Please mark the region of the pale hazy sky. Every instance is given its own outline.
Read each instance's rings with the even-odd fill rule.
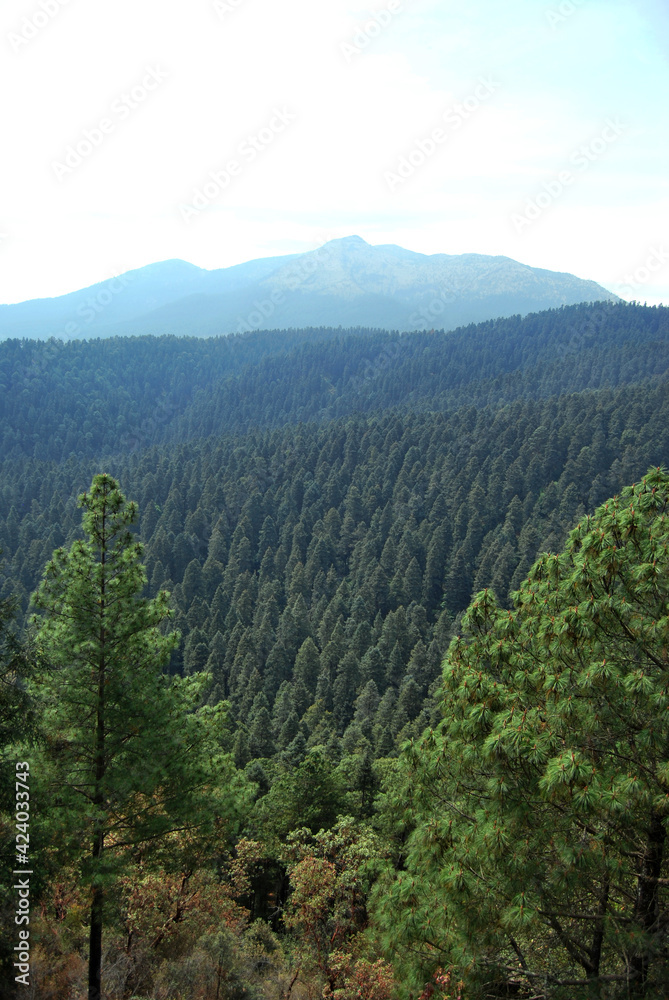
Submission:
[[[313,249],[330,238],[356,234],[373,244],[395,243],[418,252],[503,254],[525,263],[594,279],[628,299],[669,303],[669,132],[667,120],[669,16],[666,0],[371,0],[368,6],[334,0],[4,0],[0,13],[3,154],[0,167],[0,303],[60,294],[155,261],[179,257],[209,269],[254,258]]]

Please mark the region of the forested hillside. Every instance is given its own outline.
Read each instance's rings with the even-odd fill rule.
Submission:
[[[21,623],[51,554],[82,534],[77,499],[97,472],[109,472],[137,505],[148,598],[168,589],[180,640],[168,667],[173,676],[210,672],[207,704],[230,703],[220,740],[247,781],[249,796],[235,835],[247,837],[246,889],[236,897],[253,919],[271,920],[271,934],[308,933],[297,912],[304,858],[333,857],[351,832],[336,819],[344,815],[380,841],[367,852],[403,867],[402,838],[383,809],[384,780],[394,773],[401,746],[439,723],[441,664],[473,594],[490,587],[506,609],[540,553],[560,550],[575,522],[654,466],[669,465],[669,310],[622,304],[572,307],[487,323],[450,333],[431,331],[408,335],[366,330],[274,331],[210,340],[147,337],[73,343],[13,341],[0,344],[0,546],[4,553],[0,598],[16,597]],[[338,831],[328,843],[308,839],[322,828]],[[324,973],[314,958],[309,976]]]
[[[31,457],[57,461],[74,456],[98,457],[140,451],[151,445],[186,441],[224,432],[275,427],[302,421],[325,421],[355,413],[377,413],[395,407],[410,411],[452,411],[466,404],[480,406],[637,383],[646,378],[662,378],[669,367],[668,309],[605,303],[598,306],[583,305],[484,323],[448,333],[434,331],[408,334],[359,329],[271,331],[208,339],[165,337],[116,338],[86,342],[7,341],[0,344],[0,459]]]

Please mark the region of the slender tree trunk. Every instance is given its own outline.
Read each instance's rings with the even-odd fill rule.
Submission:
[[[98,683],[95,744],[95,779],[94,804],[98,812],[95,819],[95,830],[92,854],[93,868],[93,879],[89,947],[88,988],[88,1000],[101,1000],[102,933],[103,929],[103,889],[98,880],[104,849],[104,822],[102,816],[104,801],[103,783],[105,772],[105,685],[106,681],[105,644],[106,639],[105,618],[105,590],[106,536],[105,529],[106,507],[102,513],[99,648]]]
[[[104,831],[101,818],[97,818],[92,852],[93,872],[93,880],[90,925],[88,979],[88,1000],[101,1000],[102,933],[103,927],[103,889],[98,880],[104,847]],[[100,809],[103,804],[103,799],[101,779],[96,784],[95,805]],[[102,755],[97,763],[102,764],[102,773],[104,773],[104,759]]]
[[[101,1000],[102,937],[103,921],[103,889],[98,885],[94,885],[92,895],[89,947],[88,990],[88,1000]]]
[[[591,981],[589,985],[590,994],[594,997],[599,997],[601,993],[601,984],[599,978],[605,931],[605,923],[608,907],[610,888],[608,878],[604,881],[601,892],[598,909],[598,919],[595,925],[590,952],[592,963]]]
[[[659,915],[659,904],[658,883],[661,873],[666,835],[664,818],[654,811],[651,815],[646,844],[641,863],[641,868],[637,883],[637,894],[635,906],[635,918],[644,934],[651,934],[656,928]],[[637,952],[632,954],[630,962],[631,995],[641,997],[645,994],[651,956],[647,943],[643,943]]]
[[[103,889],[98,880],[104,849],[104,830],[102,816],[97,816],[92,852],[93,876],[90,927],[88,981],[88,1000],[101,1000],[102,931],[103,927]],[[102,784],[104,773],[104,727],[100,724],[103,717],[103,704],[98,709],[98,720],[96,778],[96,789],[94,799],[95,806],[101,811],[104,803]],[[104,687],[104,670],[101,670],[101,687]]]

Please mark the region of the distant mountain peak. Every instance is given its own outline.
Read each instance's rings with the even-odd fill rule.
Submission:
[[[616,301],[617,297],[595,282],[522,264],[508,257],[477,254],[421,254],[393,244],[372,245],[356,234],[328,241],[319,248],[307,252],[253,260],[222,269],[207,270],[177,259],[158,262],[60,298],[0,306],[0,339],[10,337],[79,339],[117,334],[163,334],[210,336],[261,329],[354,326],[405,331],[435,328],[450,330],[462,325],[583,302]]]
[[[364,239],[357,235],[353,235],[345,237],[336,238],[326,242],[323,246],[334,246],[338,245],[342,246],[351,245],[358,245],[371,246]]]

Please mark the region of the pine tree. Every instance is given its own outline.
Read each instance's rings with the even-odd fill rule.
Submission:
[[[406,972],[422,979],[431,966],[453,964],[480,981],[498,979],[497,996],[508,989],[532,993],[545,981],[548,996],[572,995],[581,982],[583,996],[661,997],[669,987],[666,958],[669,941],[669,693],[669,473],[658,468],[605,504],[572,531],[563,554],[541,556],[514,597],[513,610],[499,608],[491,591],[479,592],[462,620],[462,635],[452,640],[444,670],[443,722],[405,752],[400,802],[409,803],[414,829],[407,850],[406,870],[385,897],[388,916],[400,905],[412,911],[398,944]]]
[[[153,601],[140,598],[146,579],[140,560],[142,548],[129,531],[138,518],[137,506],[127,502],[111,475],[95,475],[90,490],[79,498],[86,540],[75,541],[69,551],[57,549],[32,600],[43,616],[33,618],[35,643],[45,664],[36,676],[33,689],[39,703],[46,742],[39,772],[53,792],[48,817],[49,834],[61,860],[76,863],[91,894],[88,1000],[100,1000],[104,901],[131,854],[140,852],[147,864],[165,838],[177,831],[192,837],[213,833],[220,806],[217,793],[230,779],[216,737],[221,718],[219,709],[198,709],[208,677],[170,678],[163,672],[179,636],[162,634],[160,627],[168,615],[168,595],[162,591]]]

